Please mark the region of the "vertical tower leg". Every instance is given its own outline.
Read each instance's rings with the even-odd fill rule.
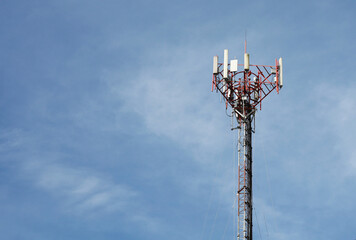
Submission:
[[[237,240],[252,240],[252,127],[251,129],[252,121],[252,117],[250,116],[240,122],[240,125],[238,137],[238,193],[237,191],[238,199],[238,203],[237,209],[238,213]]]

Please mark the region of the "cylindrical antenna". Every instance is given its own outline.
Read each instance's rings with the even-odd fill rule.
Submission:
[[[225,49],[224,52],[224,65],[223,78],[227,79],[228,77],[228,49]]]
[[[219,73],[218,66],[218,56],[214,56],[213,59],[213,74],[215,75]]]
[[[250,67],[249,60],[249,55],[250,54],[246,53],[244,55],[244,69],[245,71],[249,71],[249,65]]]
[[[281,89],[283,86],[283,65],[282,58],[279,58],[279,83]]]

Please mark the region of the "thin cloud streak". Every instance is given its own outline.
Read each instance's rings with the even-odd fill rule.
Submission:
[[[224,138],[226,135],[220,133],[226,132],[221,122],[223,118],[223,114],[216,114],[214,107],[218,101],[218,96],[213,96],[209,95],[209,80],[206,82],[199,81],[199,72],[204,72],[205,64],[195,64],[200,61],[198,52],[204,52],[204,49],[194,49],[189,47],[180,49],[173,48],[160,51],[157,55],[163,55],[162,59],[164,63],[158,69],[154,66],[142,67],[137,75],[136,80],[125,83],[113,84],[114,79],[109,80],[114,87],[113,94],[117,96],[122,100],[124,104],[123,108],[127,111],[136,113],[142,118],[147,128],[153,133],[159,136],[168,137],[187,149],[194,152],[198,155],[207,151],[210,153],[214,151],[219,151],[228,141]],[[206,88],[207,92],[201,91]],[[185,55],[181,54],[184,51]]]
[[[84,219],[117,215],[123,217],[122,219],[126,224],[133,223],[151,232],[155,232],[164,227],[169,228],[157,218],[152,217],[147,209],[142,209],[143,202],[140,193],[127,184],[119,183],[97,171],[88,168],[69,166],[61,162],[61,153],[52,152],[46,156],[42,154],[35,155],[27,150],[41,144],[35,142],[36,140],[26,135],[26,133],[17,129],[2,132],[1,137],[2,143],[0,147],[3,152],[10,152],[16,149],[16,165],[18,166],[16,174],[20,175],[22,179],[26,180],[31,186],[49,194],[55,200],[55,208],[65,214],[74,216]]]
[[[47,164],[42,161],[38,162],[33,161],[27,163],[25,169],[31,172],[33,176],[36,176],[35,181],[38,186],[43,189],[60,198],[64,197],[70,204],[70,211],[77,212],[77,211],[85,213],[87,211],[98,210],[125,211],[125,205],[133,200],[137,196],[136,192],[132,190],[127,186],[120,184],[116,184],[97,176],[89,171],[82,170],[65,167],[58,164]]]

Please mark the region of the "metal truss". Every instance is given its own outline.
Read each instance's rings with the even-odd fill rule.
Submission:
[[[212,83],[212,91],[215,90],[221,93],[225,100],[226,106],[226,110],[229,106],[232,108],[233,116],[237,120],[238,138],[238,154],[237,201],[236,205],[237,215],[237,240],[252,240],[252,211],[253,207],[252,190],[252,134],[254,130],[252,126],[257,108],[262,108],[262,102],[270,93],[276,89],[278,93],[283,84],[278,81],[281,74],[281,58],[280,62],[276,61],[276,66],[260,65],[249,65],[242,71],[230,71],[221,63],[217,63],[214,71]],[[225,72],[221,68],[225,67]],[[238,66],[244,66],[242,63]],[[233,69],[237,69],[236,65]]]
[[[245,120],[240,122],[238,129],[238,172],[237,205],[237,216],[238,220],[237,225],[237,239],[250,240],[252,239],[252,173],[252,116],[248,116]]]

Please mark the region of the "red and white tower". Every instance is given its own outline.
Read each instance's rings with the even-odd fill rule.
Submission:
[[[221,93],[226,103],[226,109],[231,107],[232,113],[232,117],[236,119],[237,127],[232,129],[238,129],[238,141],[237,148],[238,153],[237,186],[237,199],[236,203],[237,217],[237,240],[252,240],[252,212],[253,208],[252,187],[252,133],[254,133],[254,129],[252,125],[258,107],[262,109],[262,101],[275,89],[278,94],[283,85],[283,73],[282,58],[276,59],[274,65],[256,65],[250,64],[250,58],[245,46],[244,60],[243,64],[239,64],[237,59],[233,59],[229,61],[228,50],[224,49],[224,62],[219,64],[218,56],[214,56],[213,61],[213,68],[212,91],[215,90]]]

